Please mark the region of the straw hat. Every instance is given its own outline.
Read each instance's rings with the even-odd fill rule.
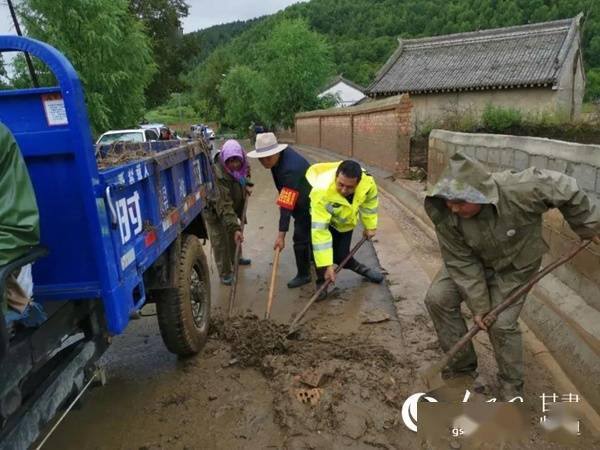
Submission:
[[[260,133],[256,135],[255,150],[248,153],[247,156],[251,158],[258,158],[267,157],[278,153],[284,150],[287,146],[287,144],[279,144],[274,134],[274,133],[269,132],[267,133]]]

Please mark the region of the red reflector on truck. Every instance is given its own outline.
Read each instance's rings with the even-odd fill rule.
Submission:
[[[155,243],[157,239],[157,236],[155,231],[149,231],[145,236],[145,246],[148,247]]]

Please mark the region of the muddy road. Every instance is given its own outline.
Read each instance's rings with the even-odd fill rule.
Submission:
[[[313,284],[289,291],[285,283],[296,274],[289,235],[282,253],[271,323],[259,320],[264,315],[273,255],[272,246],[277,230],[276,194],[270,173],[254,163],[252,172],[256,185],[249,207],[244,256],[252,259],[252,266],[241,267],[235,319],[222,320],[230,289],[221,285],[211,256],[213,326],[211,336],[201,355],[183,361],[168,352],[162,344],[152,305],[143,309],[146,316],[132,323],[124,335],[117,337],[103,361],[107,371],[108,385],[88,392],[79,408],[70,413],[44,448],[60,450],[80,449],[368,449],[461,448],[461,442],[446,437],[437,443],[423,442],[403,425],[400,410],[407,396],[424,390],[418,378],[418,370],[441,355],[433,328],[422,301],[429,283],[440,263],[435,243],[415,225],[413,219],[382,194],[378,237],[359,251],[356,258],[369,265],[381,265],[388,275],[386,284],[372,285],[351,272],[343,271],[329,300],[315,304],[307,315],[300,333],[293,339],[285,339],[287,325],[313,294]],[[527,349],[526,386],[527,420],[533,425],[540,415],[539,394],[553,391],[553,382]],[[488,341],[484,336],[476,341],[483,371],[493,388],[495,368]],[[511,444],[503,448],[572,448],[543,441],[539,431],[535,431],[521,444]],[[582,436],[583,448],[600,448],[598,441]],[[451,392],[452,400],[461,401],[467,384]],[[210,256],[210,243],[203,248]]]

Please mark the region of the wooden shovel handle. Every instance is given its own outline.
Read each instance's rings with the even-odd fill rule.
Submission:
[[[241,243],[237,243],[236,246],[234,257],[233,280],[230,292],[228,311],[228,317],[232,317],[231,316],[233,312],[235,299],[237,290],[237,286],[239,266],[239,261],[241,250]],[[243,233],[245,225],[249,198],[250,197],[246,196],[243,209],[241,220],[241,232]]]
[[[315,293],[307,303],[303,309],[294,320],[291,324],[289,330],[288,335],[293,333],[297,324],[302,318],[306,313],[310,307],[316,300],[323,290],[327,288],[331,282],[330,280],[327,280]],[[350,252],[339,265],[335,268],[335,273],[338,273],[354,255],[367,239],[364,235],[363,238],[354,246]]]
[[[589,245],[591,241],[583,241],[580,245],[550,264],[533,276],[529,282],[516,290],[504,300],[487,313],[484,319],[489,315],[496,317],[502,312],[531,290],[537,282],[558,267],[564,264],[573,258],[581,251]],[[474,325],[446,354],[442,359],[440,366],[445,367],[450,361],[481,329],[478,325]]]
[[[280,249],[278,246],[275,250],[275,254],[274,259],[272,271],[268,296],[267,309],[266,307],[265,319],[269,319],[272,306],[276,278],[278,269],[280,254]]]

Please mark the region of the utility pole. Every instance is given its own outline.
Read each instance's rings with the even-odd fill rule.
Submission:
[[[27,64],[32,81],[35,88],[39,87],[39,82],[36,74],[34,68],[30,55],[26,52],[24,52]],[[7,1],[12,18],[15,29],[18,36],[22,36],[21,28],[20,28],[17,16],[13,5],[12,0],[7,0]]]

